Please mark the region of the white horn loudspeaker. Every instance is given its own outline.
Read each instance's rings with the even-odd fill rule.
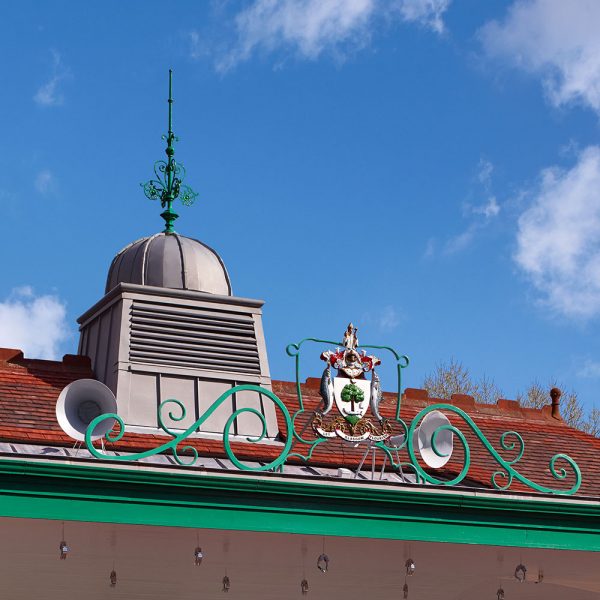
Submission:
[[[113,392],[105,385],[98,381],[91,379],[81,379],[73,382],[65,387],[61,392],[56,404],[56,415],[58,423],[64,432],[73,439],[80,441],[84,441],[87,428],[93,419],[103,414],[117,412],[117,404]],[[94,429],[91,439],[95,440],[102,437],[113,428],[116,421],[112,418],[103,421]]]
[[[449,460],[453,451],[453,432],[446,429],[438,431],[435,440],[435,444],[436,448],[443,456],[438,455],[434,450],[432,440],[434,432],[442,426],[451,424],[449,420],[441,411],[432,411],[424,417],[419,427],[415,430],[413,439],[415,448],[417,446],[424,462],[431,468],[442,468]]]
[[[442,468],[449,460],[453,451],[453,432],[448,430],[440,430],[436,436],[435,446],[443,456],[439,456],[434,450],[432,440],[433,434],[439,427],[450,424],[449,420],[441,411],[432,411],[425,416],[418,427],[415,428],[413,435],[413,448],[419,452],[423,461],[431,468]],[[404,442],[405,438],[405,434],[389,437],[389,446],[393,451],[394,447],[400,448]]]

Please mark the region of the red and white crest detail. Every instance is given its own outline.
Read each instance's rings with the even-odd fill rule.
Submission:
[[[373,368],[382,363],[376,356],[368,355],[365,350],[358,351],[357,329],[350,322],[343,338],[343,349],[338,348],[334,351],[322,352],[321,357],[327,364],[321,379],[320,393],[324,403],[323,408],[316,413],[312,428],[322,437],[340,437],[346,440],[355,442],[370,439],[376,441],[387,439],[391,433],[391,425],[379,415],[379,405],[381,394],[379,379]],[[338,408],[339,416],[326,421],[325,416],[330,412],[334,405]],[[370,407],[375,421],[364,417]],[[338,376],[331,377],[331,367],[338,371]],[[371,379],[367,379],[365,374],[371,371]]]

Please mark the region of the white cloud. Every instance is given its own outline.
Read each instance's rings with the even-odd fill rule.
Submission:
[[[53,189],[55,183],[55,179],[53,173],[48,169],[42,169],[36,176],[34,183],[36,189],[40,194],[44,195],[49,192]]]
[[[432,258],[435,254],[436,250],[436,239],[432,237],[427,240],[427,241],[423,256],[424,259],[428,259]]]
[[[518,222],[516,262],[529,278],[542,297],[542,301],[554,311],[569,317],[586,319],[600,314],[600,146],[590,146],[581,152],[575,165],[569,170],[554,168],[545,169],[541,174],[539,187],[533,191],[534,198],[531,204],[521,215]]]
[[[588,378],[600,378],[600,362],[591,360],[592,359],[586,359],[577,374],[579,377]]]
[[[69,76],[69,71],[64,65],[60,54],[56,51],[52,49],[52,60],[51,75],[48,81],[40,86],[33,98],[36,103],[41,106],[58,106],[64,103],[64,97],[59,87],[65,78]]]
[[[443,15],[448,8],[451,0],[405,0],[397,3],[397,8],[405,21],[414,22],[430,28],[436,32],[441,33],[446,29],[443,20]]]
[[[497,201],[496,197],[491,193],[492,175],[494,170],[494,166],[489,160],[481,159],[478,166],[478,170],[476,180],[479,188],[483,188],[483,194],[486,198],[484,202],[478,204],[464,203],[463,208],[464,216],[470,218],[470,222],[464,231],[459,234],[448,239],[444,246],[443,250],[444,254],[451,255],[464,250],[472,243],[479,231],[486,227],[495,218],[499,215],[501,208]]]
[[[362,48],[368,44],[378,21],[382,19],[414,22],[440,33],[444,30],[442,17],[451,0],[255,0],[252,4],[237,14],[235,18],[236,40],[234,47],[217,63],[218,70],[225,71],[248,59],[257,51],[270,52],[283,49],[290,51],[299,58],[313,60],[328,51],[341,59],[347,51]],[[198,54],[199,42],[198,34],[193,31],[192,44],[192,53]]]
[[[188,37],[190,49],[190,58],[196,60],[201,58],[207,54],[205,46],[203,41],[199,32],[195,30],[193,30],[188,33]]]
[[[24,285],[13,289],[11,293],[11,297],[20,296],[25,298],[29,297],[29,298],[34,296],[34,292],[33,287],[28,285]]]
[[[392,305],[384,305],[386,306],[376,308],[364,313],[361,318],[361,322],[362,322],[376,328],[381,332],[388,333],[392,331],[398,327],[403,319],[403,315]]]
[[[400,317],[396,310],[392,305],[388,305],[380,312],[377,319],[380,330],[386,331],[390,331],[396,328],[400,323]]]
[[[492,177],[494,170],[494,166],[492,162],[486,159],[481,158],[479,162],[479,168],[477,176],[477,180],[483,189],[484,194],[487,198],[484,203],[477,205],[467,205],[471,213],[475,215],[481,215],[487,220],[497,216],[500,212],[500,207],[495,197],[492,193]]]
[[[480,31],[480,37],[489,56],[507,60],[517,67],[540,76],[549,99],[557,107],[575,102],[582,103],[600,113],[600,13],[600,2],[596,0],[517,0],[510,7],[503,21],[490,21]]]
[[[472,213],[484,216],[487,220],[497,216],[500,211],[500,207],[495,197],[491,195],[484,204],[479,205],[471,207]]]
[[[471,244],[477,232],[482,226],[478,223],[471,223],[463,232],[449,239],[444,246],[444,254],[450,255],[455,254],[464,250]]]
[[[479,162],[479,168],[477,176],[478,181],[488,190],[491,184],[491,180],[494,169],[494,165],[488,159],[481,158]]]
[[[11,294],[4,302],[0,302],[0,346],[22,349],[26,355],[34,358],[53,359],[58,359],[60,345],[70,337],[71,333],[66,321],[66,308],[64,303],[57,297],[50,295],[36,296],[30,286],[13,289]]]

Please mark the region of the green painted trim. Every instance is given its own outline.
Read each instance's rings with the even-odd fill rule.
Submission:
[[[502,494],[481,496],[467,492],[433,490],[388,486],[347,485],[302,481],[269,475],[199,475],[186,470],[162,472],[158,470],[128,469],[34,461],[0,459],[0,516],[185,527],[430,541],[600,551],[600,502],[584,503],[566,500],[521,498]]]

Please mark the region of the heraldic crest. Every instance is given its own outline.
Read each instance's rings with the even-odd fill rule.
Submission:
[[[382,399],[381,383],[374,368],[381,363],[380,359],[372,355],[367,355],[365,350],[358,351],[357,329],[350,322],[343,338],[343,349],[338,348],[334,351],[326,351],[321,354],[321,359],[327,363],[321,379],[320,392],[324,406],[316,412],[313,422],[313,429],[319,435],[326,438],[338,436],[347,441],[358,442],[369,439],[379,441],[387,439],[392,433],[391,424],[379,414],[379,405]],[[327,417],[335,405],[339,414],[332,417]],[[337,376],[332,377],[331,368],[337,369]],[[370,380],[366,376],[367,372],[372,374]],[[365,416],[370,407],[370,417]]]

